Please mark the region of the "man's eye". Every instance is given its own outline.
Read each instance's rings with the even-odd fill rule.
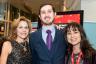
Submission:
[[[48,11],[48,13],[51,13],[53,11]]]
[[[42,11],[41,13],[44,14],[46,13]]]

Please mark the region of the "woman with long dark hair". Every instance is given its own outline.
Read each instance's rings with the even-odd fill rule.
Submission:
[[[75,22],[72,22],[68,24],[64,29],[64,37],[67,42],[68,46],[68,49],[66,54],[65,61],[66,64],[96,64],[96,59],[95,48],[94,50],[87,39],[86,35],[82,26],[79,24]]]

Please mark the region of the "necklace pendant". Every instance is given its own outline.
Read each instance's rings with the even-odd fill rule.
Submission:
[[[24,49],[23,47],[24,51],[28,51],[27,50],[24,46]]]

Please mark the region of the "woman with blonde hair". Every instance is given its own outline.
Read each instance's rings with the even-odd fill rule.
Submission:
[[[1,59],[0,64],[32,64],[31,60],[32,60],[31,54],[28,41],[30,30],[31,32],[31,21],[26,18],[22,16],[20,17],[14,21],[12,23],[12,31],[9,37],[8,38],[9,41],[6,41],[3,43],[1,55]]]

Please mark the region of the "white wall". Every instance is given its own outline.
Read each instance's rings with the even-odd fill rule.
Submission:
[[[96,49],[96,0],[81,0],[81,9],[84,10],[84,19],[83,26],[88,37],[88,39],[91,43],[94,48]]]
[[[84,10],[84,21],[86,22],[87,21],[88,22],[93,21],[91,22],[96,22],[96,0],[81,0],[81,9]]]
[[[96,23],[90,22],[84,22],[83,25],[85,31],[88,39],[94,48],[96,49]]]

